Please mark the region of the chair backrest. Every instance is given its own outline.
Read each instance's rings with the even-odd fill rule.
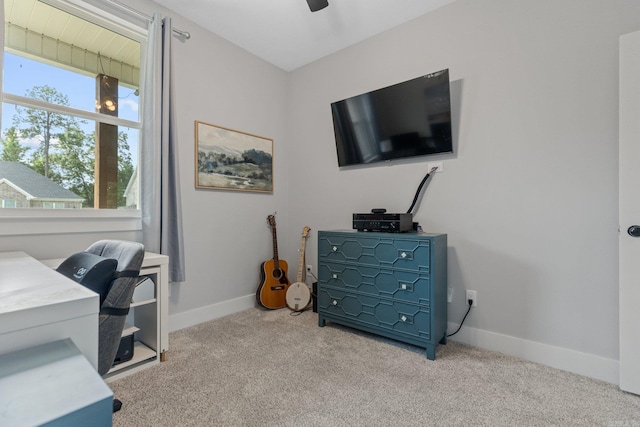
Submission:
[[[118,275],[114,280],[106,297],[100,308],[99,327],[98,371],[100,375],[106,374],[112,366],[120,344],[121,336],[135,287],[139,280],[138,278],[144,255],[144,246],[136,242],[113,240],[100,240],[91,245],[86,251],[106,258],[112,258],[118,261],[117,269]]]

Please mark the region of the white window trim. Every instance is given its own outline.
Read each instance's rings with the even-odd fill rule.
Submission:
[[[120,209],[116,210],[100,209],[62,209],[13,208],[0,210],[0,236],[41,235],[98,232],[117,232],[142,231],[141,210]],[[126,20],[107,11],[81,0],[44,0],[44,2],[90,21],[97,22],[104,26],[140,42],[146,47],[146,29]],[[69,109],[68,113],[88,119],[106,123],[140,129],[141,123],[76,109],[58,106],[54,108],[46,103],[11,94],[5,94],[0,92],[3,101],[33,108],[40,108],[50,110]]]
[[[44,110],[56,113],[74,116],[98,122],[137,129],[141,129],[142,125],[138,122],[98,113],[62,105],[54,104],[39,100],[3,92],[2,97],[3,102],[17,105],[29,108]]]
[[[142,230],[141,215],[140,210],[71,209],[12,208],[0,211],[0,236],[8,236],[83,233],[92,232],[111,232],[138,231]]]
[[[138,41],[142,43],[146,42],[147,30],[146,25],[149,21],[133,15],[127,15],[126,20],[108,1],[100,0],[40,0],[41,2],[69,13],[77,16],[83,19],[94,22],[111,30]]]

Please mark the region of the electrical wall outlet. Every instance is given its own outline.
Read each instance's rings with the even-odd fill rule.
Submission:
[[[438,161],[436,162],[428,162],[427,165],[427,170],[430,171],[432,171],[430,170],[435,167],[438,169],[434,172],[436,173],[444,171],[443,170],[443,163],[442,161]]]
[[[313,267],[311,264],[307,264],[306,267],[306,272],[308,273],[312,273]]]
[[[454,289],[450,287],[448,287],[447,290],[447,302],[450,303],[451,303],[453,299]]]
[[[477,307],[477,291],[473,290],[466,290],[466,302],[468,303],[469,299],[473,301],[472,305],[473,307]]]

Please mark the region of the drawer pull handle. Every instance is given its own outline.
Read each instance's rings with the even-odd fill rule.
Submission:
[[[409,315],[406,315],[402,314],[399,319],[401,322],[409,324],[413,324],[413,316]]]
[[[402,283],[400,286],[401,290],[410,291],[408,292],[413,292],[413,285],[411,284]]]
[[[335,246],[333,246],[332,249],[335,253],[336,252],[338,248]]]
[[[402,252],[401,255],[402,258],[406,258],[407,256],[406,252]]]
[[[336,300],[333,300],[332,303],[335,307],[338,303]]]
[[[333,279],[337,279],[338,277],[339,276],[335,273],[333,273],[332,276]]]

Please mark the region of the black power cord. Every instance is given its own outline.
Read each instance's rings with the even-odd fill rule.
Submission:
[[[472,307],[473,303],[473,301],[474,300],[470,299],[468,301],[468,309],[460,324],[460,325],[456,331],[451,334],[450,334],[445,337],[450,337],[458,333],[460,330]]]
[[[428,173],[426,175],[421,182],[418,187],[411,205],[407,211],[407,214],[412,213],[412,211],[420,195],[422,189],[428,179],[431,175],[433,173],[439,169],[436,167],[432,167]]]

